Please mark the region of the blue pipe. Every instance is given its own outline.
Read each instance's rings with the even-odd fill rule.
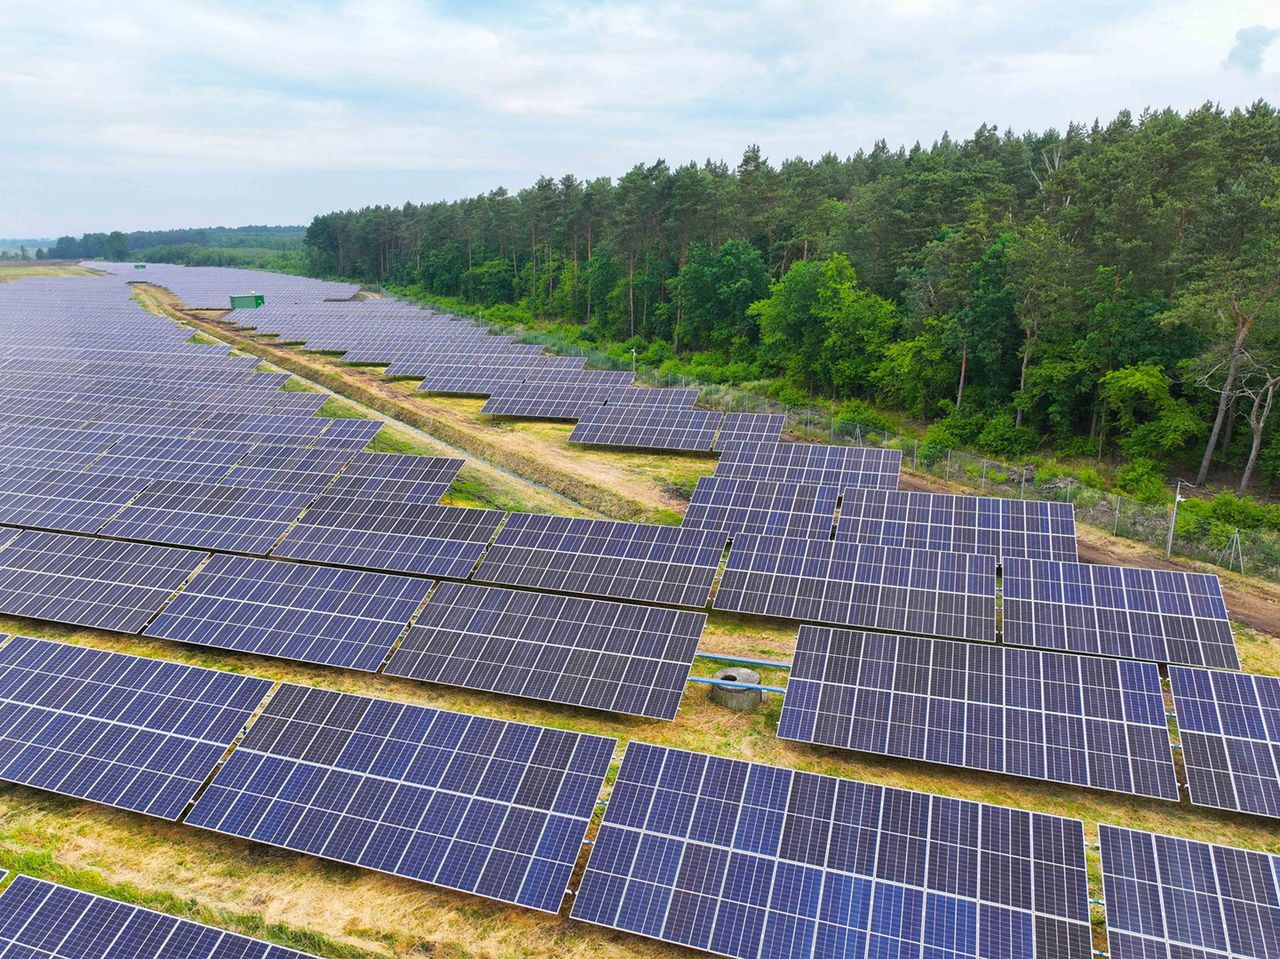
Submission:
[[[785,689],[780,687],[765,686],[727,681],[704,677],[689,677],[689,682],[720,686],[728,688],[755,690],[781,694],[785,693]]]
[[[757,666],[788,670],[792,668],[791,664],[787,663],[730,656],[703,652],[695,652],[695,658]]]

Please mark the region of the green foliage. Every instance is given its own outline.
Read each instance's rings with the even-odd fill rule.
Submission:
[[[1014,416],[1010,413],[1004,412],[991,417],[976,439],[976,446],[980,451],[996,457],[1023,458],[1035,450],[1039,443],[1040,438],[1036,432],[1028,427],[1016,425]]]
[[[1141,458],[1156,458],[1177,452],[1204,429],[1204,424],[1187,401],[1172,398],[1171,389],[1173,384],[1160,367],[1152,364],[1141,364],[1109,372],[1100,380],[1100,394],[1104,411],[1112,416],[1120,433],[1119,446],[1130,456]]]
[[[1116,480],[1118,488],[1123,492],[1143,502],[1158,504],[1168,501],[1170,497],[1165,469],[1160,463],[1150,459],[1138,457],[1116,469]]]
[[[854,399],[840,404],[834,416],[835,429],[842,435],[850,435],[859,428],[864,432],[895,433],[893,424],[881,413],[865,402]]]

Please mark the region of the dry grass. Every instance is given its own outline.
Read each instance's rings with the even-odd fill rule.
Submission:
[[[0,262],[0,282],[10,282],[29,277],[68,277],[101,275],[96,271],[72,264],[39,264],[28,262],[6,263]]]

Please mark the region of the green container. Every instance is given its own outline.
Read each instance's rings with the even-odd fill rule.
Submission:
[[[263,294],[243,294],[241,295],[230,295],[230,301],[231,309],[251,309],[263,306],[265,302],[265,298]]]
[[[146,264],[134,264],[133,267],[136,270],[146,269]]]

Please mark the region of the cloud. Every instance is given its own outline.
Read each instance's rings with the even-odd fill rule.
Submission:
[[[1080,0],[1068,10],[1049,0],[842,0],[702,0],[532,0],[481,4],[425,0],[142,0],[125,5],[65,0],[55,16],[35,0],[10,0],[0,4],[0,163],[0,235],[307,218],[314,212],[366,203],[454,197],[499,185],[520,188],[542,174],[619,175],[637,162],[736,159],[745,145],[757,141],[771,158],[854,152],[883,137],[892,145],[967,135],[984,121],[1021,130],[1109,117],[1122,108],[1244,104],[1277,93],[1266,42],[1239,25],[1266,22],[1275,0]]]
[[[1250,76],[1257,76],[1262,68],[1263,56],[1274,39],[1280,35],[1280,29],[1259,25],[1237,30],[1235,43],[1224,62],[1227,67],[1236,69]]]

